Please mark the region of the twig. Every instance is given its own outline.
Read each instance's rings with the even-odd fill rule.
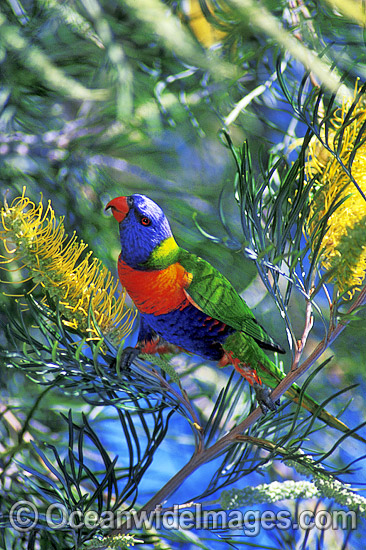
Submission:
[[[332,307],[332,301],[329,292],[325,283],[323,283],[322,286],[324,292],[328,301],[329,307]]]
[[[300,359],[310,332],[313,326],[313,322],[312,307],[311,300],[306,300],[306,308],[305,325],[301,339],[297,342],[294,360],[292,365],[291,370],[296,370],[298,367]]]

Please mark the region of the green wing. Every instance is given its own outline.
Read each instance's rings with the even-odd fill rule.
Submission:
[[[248,306],[245,302],[238,294],[228,279],[210,264],[201,258],[182,249],[181,248],[178,261],[192,277],[190,284],[186,289],[188,296],[200,309],[208,315],[250,336],[263,348],[284,353],[284,351],[266,332],[256,320],[253,314]]]

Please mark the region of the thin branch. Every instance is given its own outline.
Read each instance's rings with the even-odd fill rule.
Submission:
[[[303,333],[301,339],[297,342],[295,354],[292,369],[293,370],[297,369],[302,353],[304,349],[310,332],[313,326],[313,322],[314,320],[312,312],[312,305],[310,300],[306,300],[306,308],[305,325]]]

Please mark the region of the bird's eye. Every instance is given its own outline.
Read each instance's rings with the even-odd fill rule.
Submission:
[[[151,219],[150,219],[147,217],[142,217],[140,221],[141,221],[141,224],[145,226],[149,226],[151,223]]]

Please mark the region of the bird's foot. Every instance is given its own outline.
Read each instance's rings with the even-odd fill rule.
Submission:
[[[138,356],[140,352],[140,348],[127,347],[122,351],[122,355],[120,365],[121,370],[129,370],[130,367],[133,362]],[[109,363],[109,368],[113,370],[116,370],[117,361],[116,357]]]
[[[121,360],[121,370],[127,370],[138,356],[141,354],[153,355],[157,353],[161,354],[168,353],[176,353],[182,349],[166,342],[160,338],[155,338],[152,340],[138,342],[137,347],[127,347],[123,349]],[[115,369],[116,365],[116,361],[115,359],[111,362],[110,367]]]
[[[128,370],[133,362],[137,358],[140,353],[140,348],[138,347],[125,347],[122,353],[121,362],[121,369],[124,370]]]
[[[280,403],[280,400],[273,401],[271,395],[272,391],[268,388],[256,382],[255,381],[252,385],[255,391],[257,400],[260,407],[264,415],[269,411],[275,411],[277,407]]]
[[[227,352],[224,357],[224,362],[220,363],[222,365],[226,364],[226,360],[230,361],[234,367],[250,384],[254,388],[259,406],[260,406],[263,414],[265,414],[269,411],[275,411],[280,402],[278,399],[275,403],[271,397],[271,390],[261,384],[262,383],[255,369],[254,369],[249,365],[234,357],[232,352]]]

